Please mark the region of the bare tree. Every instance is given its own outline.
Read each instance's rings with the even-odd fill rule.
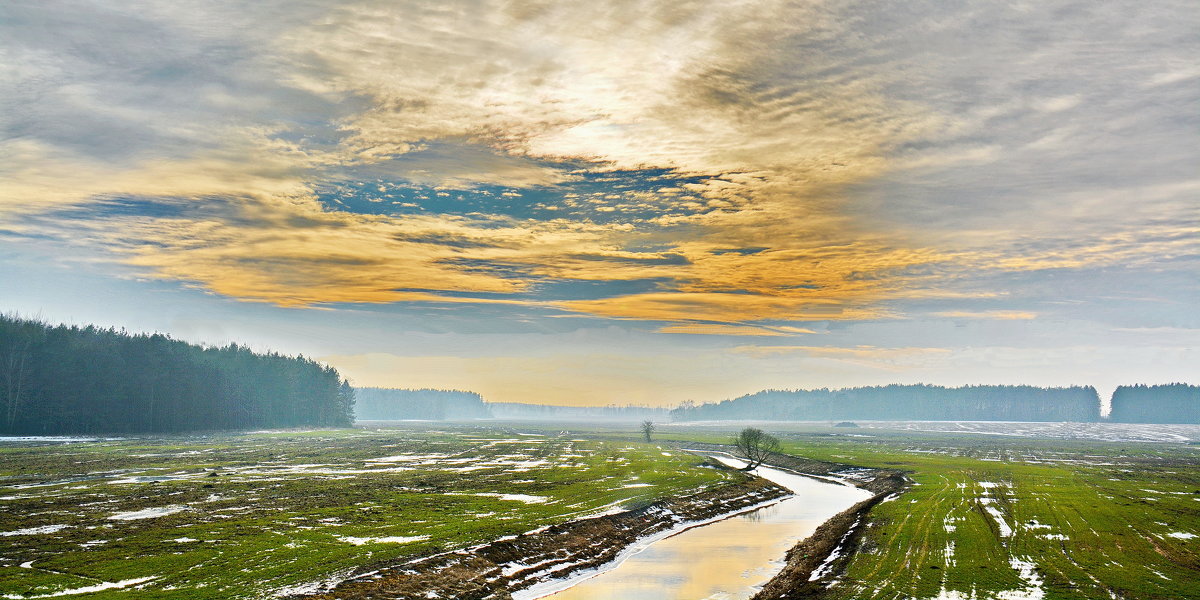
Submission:
[[[747,466],[741,470],[750,471],[762,464],[771,454],[779,451],[781,446],[780,441],[775,437],[757,428],[745,428],[733,438],[733,443],[736,447],[738,453],[747,460]]]
[[[650,442],[652,434],[656,431],[656,426],[654,422],[650,420],[646,420],[641,423],[640,429],[645,438],[646,442]]]

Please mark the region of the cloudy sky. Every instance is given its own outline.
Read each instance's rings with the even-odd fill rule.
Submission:
[[[385,1],[176,2],[17,0],[0,4],[0,310],[55,322],[91,323],[318,357],[361,385],[473,389],[491,400],[586,404],[707,402],[772,387],[838,387],[897,382],[1091,384],[1105,394],[1118,383],[1200,381],[1200,19],[1193,2],[686,1],[593,2]]]

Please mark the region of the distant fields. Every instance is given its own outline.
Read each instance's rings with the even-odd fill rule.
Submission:
[[[0,597],[37,597],[69,591],[98,590],[86,598],[128,597],[132,588],[138,598],[255,598],[292,589],[360,567],[459,548],[553,523],[703,489],[736,476],[695,466],[701,461],[693,456],[631,441],[592,441],[562,436],[523,435],[500,429],[457,429],[450,431],[414,428],[405,430],[352,430],[136,439],[44,444],[0,443]]]

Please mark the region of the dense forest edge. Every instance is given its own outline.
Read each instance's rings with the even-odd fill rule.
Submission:
[[[1200,424],[1200,386],[1176,383],[1164,385],[1144,385],[1122,386],[1116,389],[1112,398],[1112,408],[1108,419],[1115,422],[1134,423],[1185,424]]]
[[[1102,418],[1100,398],[1092,386],[1047,388],[1019,385],[977,385],[952,388],[925,384],[806,390],[766,390],[706,405],[687,402],[673,409],[632,405],[574,406],[487,402],[480,394],[463,390],[353,388],[335,369],[304,357],[255,352],[235,344],[219,347],[190,344],[162,334],[136,334],[93,326],[51,325],[35,320],[0,314],[0,434],[33,435],[152,433],[302,427],[345,427],[357,420],[560,420],[680,422],[734,420],[785,421],[917,420],[940,421],[1011,421],[1200,424],[1200,385],[1180,384],[1120,386],[1113,392],[1110,414]]]
[[[137,334],[92,326],[50,325],[34,320],[0,314],[0,433],[26,435],[152,433],[273,428],[350,426],[354,419],[354,390],[335,369],[300,356],[254,352],[243,346],[206,347],[187,343],[161,334]]]

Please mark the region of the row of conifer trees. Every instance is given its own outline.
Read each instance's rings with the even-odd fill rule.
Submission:
[[[303,357],[254,352],[243,346],[207,347],[190,344],[159,334],[134,334],[91,326],[52,326],[33,320],[0,315],[0,433],[37,435],[183,431],[352,425],[354,417],[354,391],[335,369]]]
[[[1100,398],[1092,386],[1050,388],[1016,385],[981,385],[950,388],[932,385],[894,385],[839,389],[791,390],[767,390],[719,402],[696,405],[689,403],[671,411],[671,418],[677,421],[722,420],[917,420],[1046,421],[1152,423],[1200,423],[1200,386],[1178,384],[1121,386],[1113,393],[1111,413],[1102,420]]]

